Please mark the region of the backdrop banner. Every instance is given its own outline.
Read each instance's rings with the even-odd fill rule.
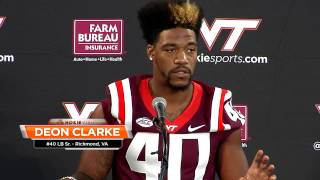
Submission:
[[[110,1],[104,0],[60,1],[38,0],[27,1],[13,0],[1,0],[0,5],[0,142],[1,179],[52,179],[73,174],[79,162],[80,151],[60,149],[35,149],[31,141],[22,137],[19,125],[45,125],[52,118],[70,118],[61,103],[73,101],[80,110],[86,102],[98,102],[105,98],[105,89],[107,84],[137,74],[151,74],[152,64],[146,54],[146,45],[137,18],[137,10],[148,0],[132,1],[124,0]],[[264,1],[250,0],[246,1],[232,0],[225,1],[217,0],[196,0],[204,9],[205,15],[198,40],[198,51],[196,72],[193,78],[209,84],[231,90],[233,94],[233,103],[238,111],[245,115],[247,123],[241,130],[242,146],[250,164],[258,148],[262,148],[271,158],[276,167],[275,174],[282,180],[317,180],[320,176],[319,168],[317,164],[320,160],[320,57],[319,53],[320,31],[320,2],[316,0],[272,0]]]

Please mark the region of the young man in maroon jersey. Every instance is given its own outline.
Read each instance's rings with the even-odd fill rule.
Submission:
[[[162,155],[161,151],[162,147],[161,138],[157,129],[150,120],[156,115],[151,104],[153,97],[164,97],[167,102],[166,113],[167,117],[165,121],[169,135],[169,151],[167,180],[188,179],[214,179],[216,171],[222,180],[275,180],[274,165],[269,163],[269,158],[262,150],[258,151],[250,167],[249,167],[244,153],[240,145],[240,128],[244,121],[244,117],[233,109],[231,102],[231,92],[217,87],[211,87],[197,81],[193,81],[192,77],[196,65],[197,49],[197,39],[203,16],[201,8],[194,3],[187,2],[157,1],[149,3],[140,9],[138,13],[140,23],[147,45],[147,54],[153,64],[153,75],[135,76],[109,84],[106,90],[107,97],[94,113],[92,118],[105,118],[109,124],[124,124],[132,137],[123,141],[123,148],[117,151],[83,151],[78,169],[73,177],[65,178],[82,180],[93,179],[97,180],[105,179],[112,166],[113,170],[113,178],[121,180],[128,179],[145,179],[149,180],[158,179]]]

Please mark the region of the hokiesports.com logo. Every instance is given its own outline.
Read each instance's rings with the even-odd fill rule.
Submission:
[[[92,20],[78,19],[74,20],[73,27],[73,55],[89,56],[122,55],[123,53],[123,20],[119,19],[108,19]],[[103,58],[77,58],[73,61],[120,61],[119,58],[109,57],[110,58],[105,57]]]
[[[220,51],[223,52],[234,52],[237,46],[243,35],[247,31],[256,31],[261,23],[262,19],[247,19],[225,18],[215,18],[211,26],[210,27],[205,18],[203,21],[200,31],[203,40],[207,47],[209,52],[212,50],[222,30],[231,30],[230,34],[222,47]],[[235,54],[233,55],[211,55],[205,54],[200,52],[197,58],[198,62],[207,63],[212,63],[216,64],[221,63],[268,63],[268,58],[264,56],[240,55]]]
[[[12,55],[4,55],[0,54],[0,63],[5,62],[14,62],[14,56]],[[5,21],[6,17],[4,17],[0,16],[0,34],[1,32],[1,28]]]

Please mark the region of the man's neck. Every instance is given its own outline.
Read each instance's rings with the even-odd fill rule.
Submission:
[[[193,91],[193,84],[191,83],[187,88],[179,90],[169,87],[158,82],[153,78],[149,81],[149,86],[153,97],[161,97],[165,98],[167,102],[167,106],[166,110],[168,114],[170,113],[177,112],[173,116],[172,118],[174,119],[183,112],[186,107],[188,106],[192,99]],[[170,117],[167,118],[171,119]]]
[[[154,78],[152,78],[149,82],[149,87],[151,91],[153,97],[161,97],[165,98],[168,102],[170,102],[174,104],[181,102],[184,102],[191,97],[192,97],[193,91],[193,86],[191,82],[190,85],[184,89],[175,89],[169,86],[156,82]]]

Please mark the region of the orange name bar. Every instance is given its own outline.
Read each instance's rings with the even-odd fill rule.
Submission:
[[[69,126],[61,125],[20,125],[20,129],[22,134],[24,138],[33,139],[119,139],[128,138],[128,134],[126,130],[124,125],[89,125],[73,126],[67,125]]]

